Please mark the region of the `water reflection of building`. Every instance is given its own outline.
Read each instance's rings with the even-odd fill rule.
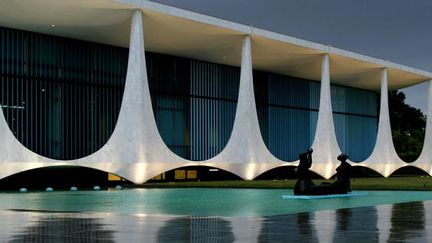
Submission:
[[[58,216],[54,214],[50,214],[49,216],[38,217],[33,226],[26,227],[12,237],[11,242],[90,242],[95,241],[114,242],[113,230],[107,229],[108,226],[102,222],[102,219],[95,218],[71,217]]]
[[[258,239],[259,242],[317,242],[318,238],[317,233],[314,226],[312,222],[314,217],[313,213],[306,212],[308,213],[291,214],[289,215],[273,216],[265,217],[262,223],[262,227]]]
[[[377,206],[377,225],[379,233],[379,242],[387,242],[389,238],[390,231],[391,225],[390,221],[391,213],[391,209],[392,205],[379,205],[381,206]]]
[[[180,218],[177,218],[167,221],[165,225],[159,229],[157,237],[157,242],[166,242],[168,243],[175,242],[230,242],[234,241],[234,237],[231,226],[230,221],[217,217],[184,217]]]
[[[258,240],[259,239],[259,235],[262,228],[263,220],[263,218],[259,217],[232,217],[228,218],[225,218],[231,222],[232,229],[234,236],[236,242],[253,242]]]
[[[339,209],[335,211],[336,217],[336,225],[334,233],[333,242],[342,242],[347,240],[351,240],[353,242],[379,242],[379,237],[377,225],[377,211],[375,207],[363,207],[354,209],[350,208],[344,209]]]
[[[344,242],[348,241],[357,242],[379,242],[379,237],[377,225],[377,211],[375,207],[364,207],[366,208],[344,209],[319,211],[313,212],[279,216],[274,216],[266,217],[263,221],[262,229],[258,238],[259,242]]]
[[[424,221],[425,219],[425,229],[426,241],[428,242],[432,242],[432,235],[428,234],[428,232],[431,232],[432,234],[432,201],[424,201],[423,203],[424,207],[425,215]]]
[[[389,242],[405,242],[409,240],[414,241],[418,240],[426,242],[425,221],[425,211],[423,201],[418,202],[404,203],[399,204],[395,204],[392,206],[391,221],[391,227],[389,237]]]
[[[89,214],[40,212],[0,211],[0,216],[3,220],[0,224],[0,240],[10,240],[14,242],[59,242],[95,241],[138,242],[230,242],[234,241],[245,242],[405,242],[430,242],[431,216],[432,202],[415,202],[405,204],[385,205],[358,208],[331,210],[276,216],[241,218],[243,217],[196,217],[116,214],[94,213]]]
[[[333,210],[327,210],[323,211],[318,211],[314,212],[314,219],[313,223],[317,232],[318,240],[320,242],[331,242],[333,237],[333,233],[335,230],[336,224],[336,220],[335,211]]]
[[[38,218],[34,214],[30,213],[18,213],[12,210],[1,210],[0,213],[0,242],[12,239],[16,234],[17,232],[21,232],[21,228],[22,229],[30,227],[34,225],[35,218]]]

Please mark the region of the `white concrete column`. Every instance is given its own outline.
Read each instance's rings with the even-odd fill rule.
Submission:
[[[389,112],[388,99],[388,79],[387,68],[383,68],[381,71],[381,94],[380,109],[378,129],[376,143],[373,151],[369,158],[364,161],[360,165],[368,167],[387,177],[393,172],[399,168],[405,165],[405,164],[398,156],[394,147],[392,136]]]
[[[432,149],[431,151],[432,145],[432,80],[428,81],[428,101],[427,120],[425,132],[425,136],[422,151],[418,159],[413,163],[411,165],[415,166],[425,171],[431,175],[432,175]]]
[[[205,162],[205,164],[225,169],[234,173],[247,180],[251,180],[260,174],[272,168],[285,164],[273,156],[268,150],[262,138],[259,126],[257,113],[254,94],[253,79],[253,75],[251,47],[251,40],[250,36],[244,36],[243,41],[241,64],[241,70],[239,92],[235,119],[231,136],[226,146],[220,154],[213,158]]]
[[[2,113],[0,117],[0,141],[4,141],[0,148],[0,178],[22,171],[41,167],[61,165],[82,166],[93,168],[117,174],[139,184],[158,174],[176,167],[188,165],[190,162],[176,156],[164,143],[158,132],[152,109],[146,69],[143,31],[142,14],[141,10],[135,10],[132,19],[128,65],[123,98],[118,120],[112,135],[105,145],[99,150],[92,154],[83,158],[67,161],[49,159],[33,152],[24,147],[14,136],[10,130]]]
[[[135,183],[140,184],[161,173],[179,167],[195,165],[203,165],[212,166],[229,171],[246,179],[251,179],[268,170],[286,164],[273,156],[267,149],[262,139],[259,127],[255,104],[252,73],[251,40],[249,36],[244,37],[243,44],[240,85],[237,110],[232,133],[230,139],[225,148],[220,154],[210,160],[198,162],[185,160],[174,153],[166,146],[159,133],[153,114],[146,67],[142,11],[136,10],[132,17],[128,66],[122,103],[117,123],[112,135],[105,145],[93,154],[79,159],[67,161],[49,159],[33,152],[24,147],[14,136],[10,130],[2,113],[0,117],[0,140],[2,144],[0,148],[0,178],[26,170],[48,166],[67,165],[89,167],[117,174]]]
[[[333,119],[331,95],[330,82],[329,54],[325,54],[322,59],[321,87],[320,94],[320,101],[317,125],[316,126],[316,131],[314,141],[312,147],[314,151],[313,154],[313,161],[311,169],[313,171],[328,179],[337,172],[335,170],[338,164],[336,158],[341,152],[338,145]]]
[[[142,11],[136,10],[133,15],[132,21],[128,67],[122,104],[117,124],[112,136],[106,145],[111,151],[115,151],[112,155],[116,156],[115,162],[125,164],[121,168],[115,170],[120,174],[138,184],[143,183],[156,175],[177,167],[194,164],[178,156],[169,149],[161,137],[159,133],[153,113],[146,66]]]

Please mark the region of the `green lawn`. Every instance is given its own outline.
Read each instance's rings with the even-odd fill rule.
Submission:
[[[355,178],[351,179],[352,185],[352,189],[357,190],[432,190],[432,177],[392,177],[388,178]],[[267,181],[263,180],[257,181],[222,181],[200,182],[175,182],[153,183],[147,183],[141,186],[144,188],[203,188],[201,187],[210,188],[283,188],[293,188],[295,184],[296,180],[279,180]],[[318,180],[314,180],[315,184],[319,184],[321,182],[326,180]]]

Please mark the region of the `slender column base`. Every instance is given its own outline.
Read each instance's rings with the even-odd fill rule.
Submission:
[[[312,148],[314,149],[313,156],[313,161],[311,170],[328,179],[337,172],[335,170],[338,164],[336,158],[341,152],[338,145],[333,119],[331,97],[330,80],[329,54],[324,54],[322,62],[321,91],[320,92],[320,102],[316,132]]]
[[[432,175],[432,80],[428,81],[428,83],[429,87],[428,88],[428,103],[427,120],[425,133],[425,137],[423,146],[422,151],[418,159],[414,162],[409,165],[411,165],[421,169],[425,171],[430,175]]]
[[[380,111],[378,128],[376,144],[372,153],[368,159],[363,162],[359,163],[351,163],[354,165],[358,165],[367,167],[374,170],[379,173],[385,177],[390,176],[393,172],[402,167],[406,165],[398,156],[394,147],[392,136],[390,120],[389,114],[388,97],[388,86],[387,69],[385,68],[381,70],[381,92]]]

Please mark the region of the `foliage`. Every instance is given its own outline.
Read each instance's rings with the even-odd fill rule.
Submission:
[[[420,154],[423,146],[426,120],[426,116],[422,113],[420,109],[417,109],[405,103],[406,95],[402,92],[396,90],[389,93],[390,120],[392,129],[392,134],[393,140],[396,150],[401,158],[405,161],[410,162],[415,160]]]

